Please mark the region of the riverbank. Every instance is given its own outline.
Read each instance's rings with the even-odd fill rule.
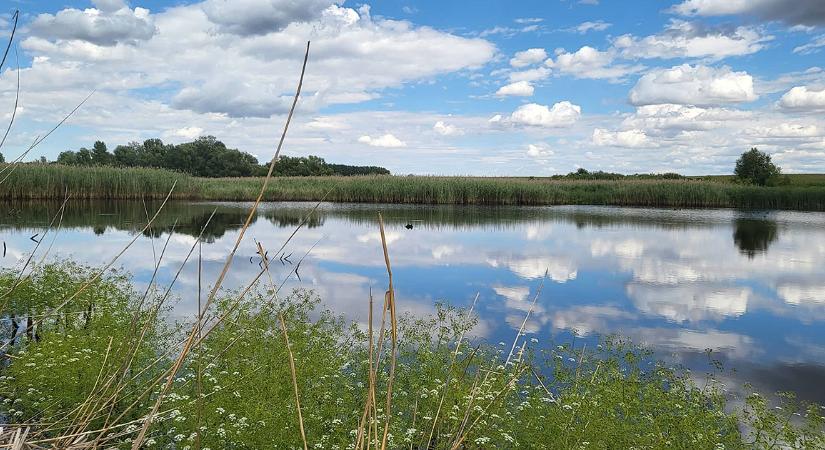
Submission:
[[[329,177],[279,177],[273,179],[263,198],[268,201],[319,201],[370,203],[503,205],[601,205],[663,207],[776,209],[825,211],[825,184],[820,184],[818,175],[799,175],[798,182],[776,187],[760,187],[737,184],[725,177],[694,178],[679,180],[656,179],[646,180],[558,180],[537,177],[521,178],[404,176],[375,176]],[[263,178],[199,178],[159,169],[97,167],[85,168],[54,165],[17,165],[0,187],[0,199],[11,200],[34,199],[63,199],[68,191],[75,199],[155,199],[165,197],[174,183],[173,198],[194,200],[248,201],[256,198]]]
[[[319,299],[302,290],[276,299],[255,287],[242,297],[229,293],[219,296],[206,313],[202,341],[192,346],[165,391],[162,387],[192,327],[166,328],[158,317],[168,299],[162,289],[154,294],[136,290],[124,274],[109,273],[95,279],[95,269],[65,263],[40,267],[21,279],[11,270],[0,274],[4,316],[12,319],[2,335],[7,358],[0,370],[0,413],[6,418],[5,431],[29,430],[27,441],[63,448],[88,448],[70,443],[95,441],[102,447],[129,448],[154,405],[160,406],[144,437],[148,448],[298,448],[304,440],[310,448],[351,448],[354,443],[387,440],[388,448],[544,448],[552,441],[552,448],[656,448],[666,444],[696,448],[819,448],[825,442],[820,406],[799,404],[789,397],[775,410],[769,397],[752,393],[731,403],[723,385],[708,375],[699,387],[690,374],[655,362],[650,354],[618,339],[607,339],[594,348],[575,343],[552,342],[514,331],[515,342],[494,344],[467,338],[477,319],[469,311],[438,305],[434,316],[398,317],[398,339],[389,330],[396,317],[380,318],[382,300],[376,299],[373,336],[361,325],[348,324],[331,312],[319,313]]]

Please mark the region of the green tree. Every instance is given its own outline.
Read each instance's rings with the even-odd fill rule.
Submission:
[[[91,157],[93,165],[111,165],[113,161],[113,155],[109,153],[106,144],[102,141],[96,141],[93,146],[91,153]]]
[[[736,163],[734,171],[735,176],[741,181],[762,186],[774,183],[777,181],[782,170],[772,162],[770,155],[760,151],[756,148],[752,149],[742,154]]]
[[[0,154],[0,163],[4,163],[5,162],[5,158],[1,152]]]
[[[63,151],[58,155],[57,159],[57,163],[67,165],[77,165],[77,154],[73,151]]]

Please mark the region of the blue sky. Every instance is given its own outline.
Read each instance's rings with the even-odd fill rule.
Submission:
[[[724,0],[634,1],[632,10],[618,0],[472,1],[392,1],[356,3],[327,0],[170,0],[12,0],[0,13],[0,35],[9,36],[11,14],[19,7],[21,16],[17,37],[22,85],[18,120],[2,153],[14,158],[94,89],[95,93],[70,121],[26,157],[54,159],[58,153],[103,139],[111,146],[156,137],[175,143],[210,134],[263,160],[271,157],[297,77],[305,40],[313,41],[303,100],[284,152],[289,155],[318,155],[335,162],[384,165],[395,173],[502,175],[548,175],[582,168],[630,173],[676,171],[688,174],[729,173],[737,156],[754,145],[772,154],[786,172],[824,172],[825,164],[825,69],[825,4],[819,0]],[[14,102],[17,73],[13,57],[0,75],[0,99],[7,122]]]

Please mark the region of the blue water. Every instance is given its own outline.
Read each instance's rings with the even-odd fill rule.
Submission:
[[[659,357],[701,372],[708,367],[706,348],[728,368],[721,378],[734,390],[747,380],[765,391],[794,390],[803,398],[825,402],[825,288],[825,213],[714,210],[676,210],[598,207],[547,207],[503,208],[325,204],[312,215],[311,227],[303,228],[285,248],[292,265],[270,254],[276,281],[288,276],[302,256],[309,251],[299,270],[301,281],[291,274],[285,291],[300,287],[315,290],[327,308],[363,324],[367,318],[369,291],[381,293],[388,286],[376,217],[379,211],[384,213],[399,310],[418,315],[433,313],[436,301],[467,307],[478,293],[479,324],[473,332],[475,339],[511,343],[539,288],[543,285],[525,329],[540,341],[570,341],[595,344],[600,335],[619,334],[652,348]],[[216,279],[234,242],[249,205],[218,203],[176,203],[169,206],[151,237],[143,236],[117,261],[140,284],[149,281],[154,261],[170,233],[173,218],[180,219],[161,264],[159,282],[169,282],[191,246],[204,219],[217,206],[220,218],[203,247],[203,276],[208,284]],[[49,259],[72,257],[97,266],[109,260],[132,238],[145,219],[142,203],[70,203],[58,233],[47,234],[39,254],[56,235]],[[313,205],[298,203],[265,203],[242,244],[224,285],[233,288],[245,285],[259,271],[254,239],[275,252]],[[0,232],[8,248],[2,267],[16,266],[35,246],[30,236],[43,231],[59,205],[19,205],[0,219]],[[188,318],[197,310],[197,271],[192,260],[174,288],[180,298],[170,316]]]

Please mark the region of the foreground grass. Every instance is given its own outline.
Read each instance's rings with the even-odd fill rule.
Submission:
[[[804,176],[788,185],[768,188],[735,184],[725,177],[681,180],[570,181],[541,178],[503,178],[404,176],[314,177],[296,177],[274,178],[265,193],[264,201],[316,201],[386,203],[504,205],[543,205],[576,204],[665,207],[714,207],[809,210],[825,211],[825,184],[820,184],[816,175]],[[78,199],[142,199],[163,198],[176,182],[173,199],[247,201],[256,197],[261,185],[261,178],[206,179],[157,169],[122,169],[107,167],[82,168],[65,166],[28,164],[17,167],[0,187],[0,199],[63,199],[67,192]]]
[[[372,346],[369,332],[318,308],[318,300],[305,291],[281,299],[262,289],[244,300],[229,292],[207,313],[212,317],[228,314],[231,318],[215,326],[182,367],[150,428],[146,448],[213,449],[300,448],[302,441],[289,365],[290,353],[294,358],[305,433],[310,448],[352,449],[360,432],[380,436],[385,423],[389,423],[387,448],[685,448],[696,449],[777,448],[824,448],[823,412],[817,406],[803,407],[787,397],[782,409],[774,409],[762,395],[748,395],[741,410],[731,407],[721,386],[709,378],[700,388],[686,374],[655,362],[649,354],[619,340],[608,340],[593,350],[518,337],[516,346],[491,344],[462,337],[475,321],[467,312],[440,305],[434,317],[402,319],[399,326],[398,364],[393,389],[388,389],[389,333],[372,332],[378,348]],[[46,318],[30,332],[21,328],[8,346],[0,378],[0,410],[10,430],[29,429],[32,445],[60,447],[74,441],[109,448],[127,448],[157,396],[167,370],[178,351],[183,335],[174,327],[161,326],[153,307],[159,296],[133,290],[126,276],[111,273],[97,280],[53,315],[44,315],[90,279],[92,270],[69,263],[46,265],[21,280],[12,271],[0,275],[0,292],[5,293],[2,313],[25,323],[28,316]],[[362,424],[366,398],[375,397],[371,423]],[[284,317],[291,344],[287,351],[278,323]],[[373,390],[369,381],[371,360],[379,366]],[[389,418],[382,397],[391,392],[393,412]],[[7,320],[5,338],[10,337]]]

